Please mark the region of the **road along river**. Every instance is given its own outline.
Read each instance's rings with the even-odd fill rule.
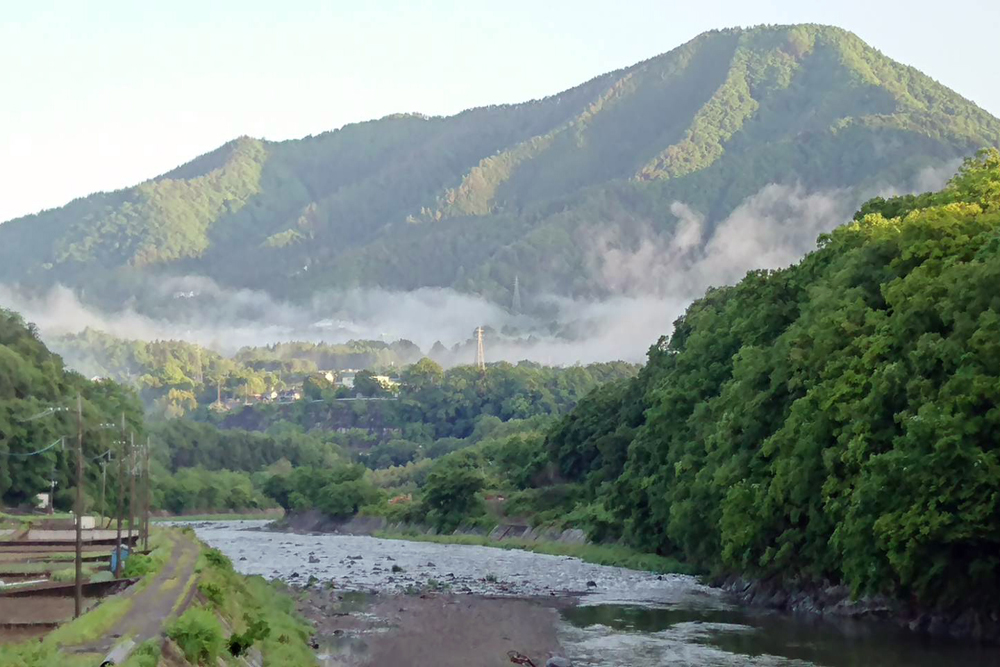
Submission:
[[[649,667],[662,665],[715,666],[923,667],[1000,665],[1000,650],[919,637],[887,624],[868,622],[836,623],[821,619],[762,612],[733,605],[722,592],[685,575],[663,575],[589,564],[573,558],[483,547],[415,542],[359,536],[286,534],[262,530],[267,522],[205,522],[194,526],[200,539],[224,552],[240,571],[312,590],[311,617],[328,613],[334,620],[343,619],[324,644],[326,665],[391,664],[372,658],[373,637],[408,631],[405,612],[431,614],[443,625],[452,610],[458,619],[476,617],[500,637],[467,638],[499,651],[500,641],[519,651],[520,632],[527,637],[551,616],[554,638],[532,636],[540,651],[555,642],[574,665]],[[449,633],[447,624],[428,630],[412,623],[413,637],[424,637],[429,632]],[[479,665],[506,663],[502,652],[476,660]],[[462,641],[461,637],[441,636],[442,654],[448,653],[447,644]],[[505,627],[505,614],[522,623]],[[453,664],[446,659],[429,660],[425,664]],[[428,598],[440,598],[442,604],[432,609]],[[412,655],[408,664],[419,664]]]

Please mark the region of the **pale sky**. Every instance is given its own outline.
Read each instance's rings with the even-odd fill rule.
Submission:
[[[1000,115],[1000,63],[995,48],[1000,21],[999,0],[954,0],[945,3],[922,0],[687,0],[505,0],[501,2],[392,0],[319,1],[125,0],[0,0],[0,221],[61,204],[94,191],[119,189],[166,171],[241,134],[272,139],[301,137],[396,112],[451,114],[472,106],[523,101],[555,93],[594,77],[667,51],[708,29],[761,24],[811,22],[845,27],[894,59],[914,66],[996,115]]]

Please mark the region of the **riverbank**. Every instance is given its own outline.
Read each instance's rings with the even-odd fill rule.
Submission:
[[[717,579],[711,583],[729,593],[737,603],[753,607],[800,615],[827,617],[833,619],[869,620],[890,623],[919,635],[973,641],[991,645],[1000,644],[1000,615],[967,608],[948,610],[930,610],[882,596],[871,596],[854,599],[849,588],[841,585],[788,583],[778,580],[751,580],[736,575]]]
[[[459,534],[431,535],[398,531],[377,531],[372,535],[379,538],[448,544],[481,546],[509,550],[513,549],[548,555],[578,558],[584,562],[663,574],[698,574],[697,569],[670,558],[637,551],[618,545],[583,544],[546,541],[523,540],[518,538],[499,540],[477,535]]]
[[[621,545],[589,543],[581,530],[536,530],[526,526],[501,524],[486,532],[476,529],[460,529],[452,533],[440,534],[427,526],[408,524],[391,524],[381,517],[356,516],[346,521],[331,519],[314,510],[303,512],[289,513],[269,527],[277,531],[304,534],[364,535],[387,539],[393,539],[441,544],[492,547],[508,550],[514,549],[549,555],[579,558],[587,563],[619,567],[662,574],[684,574],[695,575],[700,573],[696,568],[672,558],[639,551]]]
[[[163,663],[178,667],[214,660],[225,652],[234,637],[241,638],[260,665],[316,665],[315,656],[307,642],[312,630],[295,612],[294,601],[260,577],[244,577],[236,572],[227,558],[199,542],[189,529],[158,529],[152,535],[153,552],[148,556],[134,554],[126,564],[126,570],[138,580],[122,592],[102,600],[77,619],[64,624],[39,639],[21,641],[15,636],[0,646],[0,664],[28,667],[95,665],[112,655],[115,663],[139,667]],[[5,621],[18,622],[17,612],[5,615]],[[157,663],[161,655],[167,662]]]
[[[375,538],[370,536],[282,533],[265,530],[265,522],[238,522],[226,524],[195,524],[199,539],[224,551],[240,572],[288,583],[296,600],[315,600],[315,609],[298,609],[310,617],[331,616],[333,637],[320,645],[328,660],[323,667],[349,665],[344,656],[353,656],[354,664],[365,664],[362,658],[374,648],[366,640],[385,633],[388,642],[404,626],[446,655],[452,646],[463,646],[461,618],[438,622],[433,618],[461,608],[411,601],[443,598],[457,601],[482,600],[485,608],[523,601],[543,607],[547,616],[527,616],[541,629],[554,617],[558,643],[577,667],[688,665],[692,667],[787,667],[792,664],[802,667],[938,667],[945,665],[992,667],[1000,663],[998,650],[974,643],[920,636],[885,622],[782,613],[737,604],[722,589],[710,587],[687,575],[653,573],[586,563],[578,559],[540,554],[524,550]],[[498,640],[515,642],[508,650],[519,650],[518,636],[501,632]],[[377,607],[390,622],[377,623],[367,614]],[[481,614],[482,624],[494,623],[495,616],[488,609]],[[404,659],[367,663],[374,665],[412,664]],[[505,609],[516,614],[522,606],[516,604]],[[484,664],[478,656],[466,664]],[[473,607],[466,614],[480,613]]]

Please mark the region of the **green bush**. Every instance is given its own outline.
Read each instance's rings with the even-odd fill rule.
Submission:
[[[244,618],[247,624],[247,629],[242,633],[232,633],[227,643],[229,652],[232,656],[237,657],[244,655],[248,649],[252,646],[255,641],[266,639],[270,634],[270,628],[266,622],[260,618],[255,618],[245,613]]]
[[[198,584],[198,589],[203,596],[217,607],[222,607],[224,603],[224,593],[222,587],[210,582],[202,582]]]
[[[151,639],[140,645],[125,663],[125,667],[156,667],[159,661],[161,650],[159,640]]]
[[[232,563],[222,552],[217,549],[211,548],[213,549],[207,549],[204,553],[204,558],[208,564],[214,567],[225,570],[232,570]]]
[[[222,627],[214,611],[204,607],[191,607],[180,616],[168,629],[168,636],[177,643],[188,661],[200,665],[204,665],[214,663],[222,653],[225,643]]]
[[[152,558],[148,555],[136,553],[131,553],[125,560],[123,571],[124,578],[141,578],[155,570],[155,564]]]
[[[428,475],[423,491],[423,504],[427,511],[427,520],[442,532],[451,532],[463,523],[467,523],[485,514],[485,507],[479,495],[485,484],[484,476],[480,470],[480,462],[474,453],[465,450],[448,455],[436,462]]]

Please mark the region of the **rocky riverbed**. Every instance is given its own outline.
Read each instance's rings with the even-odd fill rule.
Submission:
[[[274,533],[246,528],[261,528],[267,523],[246,521],[233,524],[197,524],[198,537],[222,550],[242,572],[302,585],[312,578],[320,583],[332,582],[337,588],[393,594],[428,586],[445,585],[453,592],[524,598],[544,596],[583,597],[584,604],[631,603],[681,605],[699,608],[717,608],[726,605],[722,591],[701,584],[688,575],[664,575],[590,564],[575,558],[468,545],[446,545],[362,536]]]
[[[588,564],[571,558],[484,547],[413,542],[356,536],[275,533],[262,530],[265,522],[204,523],[194,526],[201,540],[222,550],[244,574],[257,574],[295,586],[301,610],[317,627],[317,648],[327,666],[397,665],[443,667],[473,664],[485,666],[510,664],[505,651],[518,649],[541,664],[556,651],[572,659],[574,665],[648,667],[668,665],[711,667],[750,665],[773,667],[939,667],[944,664],[977,667],[1000,665],[1000,651],[993,648],[916,636],[887,623],[846,620],[831,623],[814,615],[798,616],[745,607],[719,588],[707,587],[691,576],[655,574]]]

